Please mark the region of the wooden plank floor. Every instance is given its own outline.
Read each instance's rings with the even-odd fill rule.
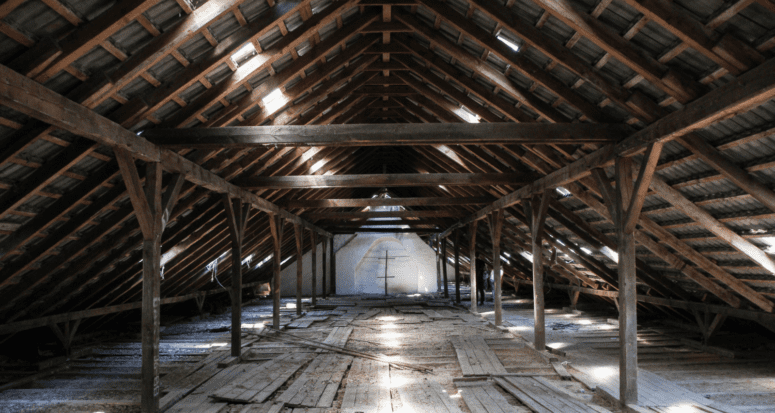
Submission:
[[[321,308],[308,311],[304,317],[328,317],[293,330],[294,338],[287,342],[261,336],[261,328],[246,329],[243,335],[243,357],[237,361],[229,358],[229,334],[211,320],[169,328],[172,335],[163,341],[162,356],[175,361],[162,363],[162,396],[168,412],[198,411],[214,413],[313,413],[464,412],[479,413],[612,412],[615,406],[600,394],[616,393],[615,383],[602,384],[596,395],[593,377],[611,373],[615,363],[618,332],[606,315],[569,314],[551,310],[547,316],[548,343],[567,352],[568,357],[540,354],[528,346],[530,328],[523,328],[533,315],[507,303],[503,317],[510,325],[505,331],[488,324],[489,310],[485,304],[478,316],[437,297],[427,303],[424,296],[379,298],[337,297],[336,301],[320,300]],[[645,368],[641,386],[645,398],[660,397],[662,401],[639,407],[641,413],[676,413],[675,406],[684,401],[708,406],[717,401],[732,405],[743,413],[773,412],[773,360],[729,359],[686,344],[673,335],[674,330],[642,326],[639,332],[640,365]],[[74,362],[74,367],[20,388],[0,393],[0,413],[23,411],[57,412],[106,411],[139,412],[139,341],[118,341],[88,357]],[[305,338],[434,369],[432,373],[403,369],[386,363],[305,346]],[[562,381],[547,357],[551,356],[572,362],[567,368],[580,379]],[[266,304],[256,311],[246,308],[246,320],[263,320],[272,308]],[[686,405],[682,412],[719,413]],[[182,357],[174,358],[181,348],[189,349]],[[586,366],[604,368],[580,373]],[[229,326],[228,315],[216,319]],[[218,330],[217,334],[203,333],[204,329]],[[673,386],[683,386],[683,393],[677,393]],[[183,342],[180,337],[191,337],[191,342]],[[236,364],[222,366],[227,359]]]
[[[505,374],[507,371],[501,362],[482,337],[478,336],[459,336],[451,340],[456,352],[464,376],[484,375],[493,374]]]

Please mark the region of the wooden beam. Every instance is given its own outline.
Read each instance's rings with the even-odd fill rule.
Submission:
[[[765,59],[754,48],[737,39],[737,48],[731,48],[717,40],[717,35],[692,16],[688,11],[665,0],[624,0],[630,5],[650,20],[663,27],[689,46],[728,71],[734,75],[738,75],[749,68],[744,62],[750,61],[748,57],[752,52],[759,57],[756,65]],[[729,61],[724,57],[729,56]]]
[[[661,90],[685,104],[691,101],[702,93],[703,87],[696,82],[672,69],[667,69],[657,61],[636,49],[636,47],[617,34],[602,22],[579,9],[568,0],[537,0],[536,4],[545,9],[554,16],[580,34],[587,38]]]
[[[328,246],[331,240],[327,237],[323,237],[322,258],[322,277],[321,284],[322,290],[321,294],[323,299],[327,299],[326,298],[328,294],[327,285],[327,276],[329,273],[329,269],[327,266],[327,258],[329,253]]]
[[[703,312],[708,312],[716,314],[721,314],[737,318],[766,323],[770,323],[775,322],[775,314],[767,312],[734,308],[723,305],[719,305],[663,298],[646,295],[637,295],[637,301],[660,306],[686,310],[690,311],[695,310]],[[554,288],[572,291],[578,291],[584,294],[610,298],[615,298],[619,297],[620,292],[616,291],[593,289],[557,283],[548,285]],[[526,280],[516,280],[519,284],[532,285],[532,281]]]
[[[775,275],[775,262],[762,250],[730,229],[711,215],[706,211],[690,201],[677,190],[673,188],[661,179],[655,176],[652,180],[651,186],[659,196],[680,210],[691,218],[739,251],[747,256],[771,273]]]
[[[280,329],[280,304],[281,294],[280,289],[282,284],[281,279],[281,260],[284,225],[282,218],[278,216],[270,215],[269,220],[270,230],[273,242],[273,276],[271,286],[273,301],[273,327],[276,331]]]
[[[433,173],[435,174],[374,174],[352,175],[322,175],[254,177],[235,180],[235,184],[247,190],[262,189],[299,189],[322,188],[358,188],[381,187],[413,187],[447,185],[454,186],[520,185],[531,181],[532,177],[521,174],[505,174],[467,173],[455,174]]]
[[[705,162],[718,171],[725,177],[770,209],[775,212],[775,192],[768,187],[757,180],[750,174],[742,168],[736,165],[723,155],[703,138],[695,133],[691,133],[678,138],[679,142]]]
[[[334,242],[335,244],[335,239],[333,235],[330,238],[329,246],[330,266],[330,286],[332,294],[336,295],[336,277],[337,273],[336,268],[336,258],[335,247]]]
[[[502,325],[502,292],[500,244],[505,211],[501,210],[492,212],[489,222],[489,226],[491,235],[492,261],[492,268],[494,280],[493,296],[494,308],[494,323],[496,327]]]
[[[553,60],[561,64],[590,84],[598,89],[624,109],[647,122],[650,122],[664,115],[664,110],[657,105],[654,101],[644,96],[639,92],[630,92],[616,82],[612,82],[592,66],[579,57],[568,48],[541,32],[538,27],[522,23],[515,14],[495,0],[472,0],[472,4],[480,11],[509,30],[513,31],[520,39],[524,40],[527,46],[535,48]],[[548,18],[549,14],[545,11],[541,18]]]
[[[569,124],[505,123],[457,124],[456,125],[432,124],[392,125],[388,128],[376,128],[366,125],[344,125],[328,126],[306,125],[200,128],[170,129],[148,129],[141,136],[162,147],[178,149],[204,148],[211,149],[259,147],[273,145],[338,146],[388,146],[445,144],[450,145],[489,144],[600,144],[616,142],[633,131],[628,126],[619,124],[574,123]]]
[[[114,34],[139,15],[155,4],[156,0],[133,0],[118,3],[84,25],[69,33],[60,43],[62,53],[51,63],[47,67],[34,69],[37,74],[35,80],[40,83],[44,83],[91,50]]]
[[[470,205],[478,205],[490,203],[495,199],[491,197],[469,197],[457,198],[435,197],[399,198],[386,198],[378,197],[376,198],[334,199],[289,200],[281,203],[284,208],[342,208],[365,207],[390,206],[447,206]]]
[[[140,180],[133,158],[126,150],[117,149],[116,154],[128,192],[143,234],[143,266],[141,334],[142,351],[141,358],[141,406],[144,411],[153,412],[158,411],[160,395],[159,361],[160,289],[161,257],[160,253],[163,228],[162,183],[162,168],[159,162],[146,162],[145,188]]]
[[[517,53],[491,33],[485,30],[440,2],[431,0],[417,0],[424,6],[440,16],[456,29],[465,34],[470,41],[478,44],[511,65],[523,75],[543,86],[558,97],[574,107],[587,117],[599,122],[610,121],[609,116],[594,104],[585,99],[579,94],[542,68],[526,59],[522,59]]]
[[[231,357],[241,357],[241,340],[242,332],[241,328],[242,288],[242,262],[243,242],[247,223],[250,211],[250,205],[243,203],[241,199],[231,199],[224,195],[222,200],[226,213],[226,219],[229,231],[229,236],[231,243],[231,292],[232,315],[231,338]]]
[[[167,171],[184,175],[188,181],[218,193],[228,193],[230,197],[242,199],[261,211],[280,215],[291,222],[303,225],[324,235],[330,235],[320,229],[281,209],[272,203],[238,187],[193,162],[174,152],[160,148],[132,132],[88,109],[11,70],[4,66],[0,66],[0,103],[11,108],[68,131],[117,149],[124,149],[135,157],[144,161],[161,163]]]
[[[621,218],[624,232],[629,234],[633,232],[640,216],[642,207],[644,203],[648,189],[657,165],[663,144],[659,142],[650,145],[646,152],[638,174],[636,180],[630,199],[623,205],[622,213],[625,214]]]
[[[617,158],[615,168],[616,187],[615,196],[616,219],[615,223],[618,239],[618,245],[619,301],[619,339],[620,345],[619,366],[620,400],[623,405],[637,404],[638,400],[637,330],[637,298],[636,247],[634,233],[634,224],[630,229],[626,223],[631,201],[635,196],[635,190],[632,179],[633,173],[633,164],[631,158]]]
[[[631,156],[641,152],[649,145],[656,142],[667,142],[693,131],[707,126],[755,107],[775,97],[775,59],[771,59],[742,75],[736,80],[716,89],[679,110],[655,122],[614,145],[608,145],[567,165],[527,186],[509,194],[456,225],[463,226],[474,220],[481,219],[492,211],[513,205],[534,194],[581,179],[590,175],[592,169],[608,165],[618,156]],[[453,228],[449,228],[443,235],[447,237]]]
[[[477,298],[476,261],[477,255],[476,246],[476,238],[478,221],[474,221],[470,223],[469,232],[469,256],[470,262],[469,266],[470,282],[469,280],[470,287],[471,311],[476,314],[478,311],[477,304],[478,296]]]
[[[544,227],[551,195],[550,191],[545,191],[542,196],[535,196],[529,201],[523,201],[523,206],[531,235],[533,284],[534,322],[534,345],[537,350],[544,350],[546,346],[545,321],[544,286],[544,267],[543,262],[544,256],[543,239],[545,231]]]
[[[306,213],[305,216],[308,219],[318,220],[322,219],[335,220],[341,220],[383,218],[430,218],[453,217],[458,217],[462,215],[460,211],[444,209],[442,210],[415,210],[393,211],[379,211],[357,212],[316,212]],[[383,221],[370,221],[369,224],[374,224],[383,223]],[[384,221],[384,224],[390,224],[390,221]]]
[[[296,312],[297,316],[301,316],[302,312],[302,299],[303,277],[303,270],[302,266],[303,256],[303,230],[299,225],[294,225],[294,230],[296,249]]]
[[[317,235],[314,231],[310,231],[311,241],[312,246],[311,249],[311,303],[313,307],[317,305],[317,247],[318,249]]]
[[[461,303],[460,290],[461,277],[460,270],[460,229],[456,230],[455,231],[454,245],[455,265],[455,301],[458,305]]]
[[[439,238],[438,240],[441,244],[442,270],[443,275],[444,291],[444,298],[449,298],[448,283],[447,257],[447,240]]]

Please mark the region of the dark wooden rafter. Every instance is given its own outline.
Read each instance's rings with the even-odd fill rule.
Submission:
[[[442,3],[429,0],[419,0],[420,4],[441,16],[456,29],[461,31],[470,39],[496,55],[501,59],[511,64],[514,68],[533,81],[543,86],[563,100],[572,105],[589,119],[602,122],[607,121],[609,117],[593,104],[583,98],[567,86],[538,66],[524,59],[519,58],[516,52],[500,41],[494,36],[467,19],[462,15],[456,13]]]
[[[580,10],[568,0],[537,0],[537,4],[542,7],[553,16],[569,26],[581,35],[588,38],[612,56],[626,65],[638,74],[672,97],[683,103],[687,103],[703,93],[703,87],[674,69],[667,69],[661,64],[648,56],[604,24],[590,15]]]
[[[282,215],[293,222],[305,224],[297,218],[266,201],[236,187],[209,171],[171,151],[160,149],[146,140],[89,110],[11,71],[4,67],[0,67],[0,101],[5,105],[64,129],[118,149],[122,149],[147,162],[161,162],[168,171],[182,174],[191,182],[216,192],[229,194],[247,201],[259,210]],[[23,101],[18,100],[17,96],[26,96],[30,98]]]

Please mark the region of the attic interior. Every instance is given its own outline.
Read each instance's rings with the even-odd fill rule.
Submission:
[[[775,153],[775,3],[771,0],[85,0],[4,0],[0,5],[0,411],[413,412],[772,412],[775,399]],[[483,304],[477,302],[477,269],[492,272],[492,288]]]

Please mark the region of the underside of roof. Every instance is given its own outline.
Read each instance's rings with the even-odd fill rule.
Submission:
[[[761,322],[775,307],[775,110],[772,58],[775,47],[775,3],[771,0],[702,1],[634,0],[202,0],[9,0],[0,5],[0,59],[3,83],[17,87],[17,74],[162,147],[230,183],[288,212],[300,229],[302,250],[310,250],[313,234],[353,233],[374,217],[366,200],[391,198],[401,209],[388,217],[430,241],[441,237],[468,257],[472,217],[496,201],[539,179],[637,134],[660,130],[663,145],[637,227],[638,295],[644,295],[641,310],[690,315],[677,301],[739,309],[738,314]],[[73,113],[63,109],[59,119],[36,117],[25,94],[0,95],[0,317],[6,324],[65,313],[138,303],[141,298],[143,237],[114,149],[104,141],[62,126]],[[592,297],[609,302],[617,286],[617,237],[605,197],[615,173],[612,162],[550,188],[546,233],[549,284],[577,286]],[[361,125],[363,134],[411,132],[414,124],[573,124],[598,124],[612,127],[600,140],[559,140],[547,133],[522,140],[457,141],[453,137],[420,143],[371,140],[369,144],[256,143],[202,144],[174,131],[254,126]],[[162,238],[162,301],[218,288],[211,275],[214,262],[228,285],[230,236],[222,195],[187,176]],[[532,280],[528,210],[513,201],[506,204],[501,246],[505,282],[515,284]],[[246,284],[267,280],[274,257],[269,213],[256,207],[249,212],[243,245]],[[402,182],[348,185],[271,184],[270,177],[360,175],[431,174],[457,180],[447,184],[404,177]],[[755,77],[764,87],[746,102],[677,130],[672,124],[709,105],[733,99]],[[294,225],[284,226],[281,260],[297,255]],[[480,252],[492,258],[489,225],[480,220],[476,241]],[[162,163],[164,189],[175,184],[176,176]],[[140,180],[147,174],[141,157],[136,156]],[[632,153],[637,164],[645,159],[642,148]]]

